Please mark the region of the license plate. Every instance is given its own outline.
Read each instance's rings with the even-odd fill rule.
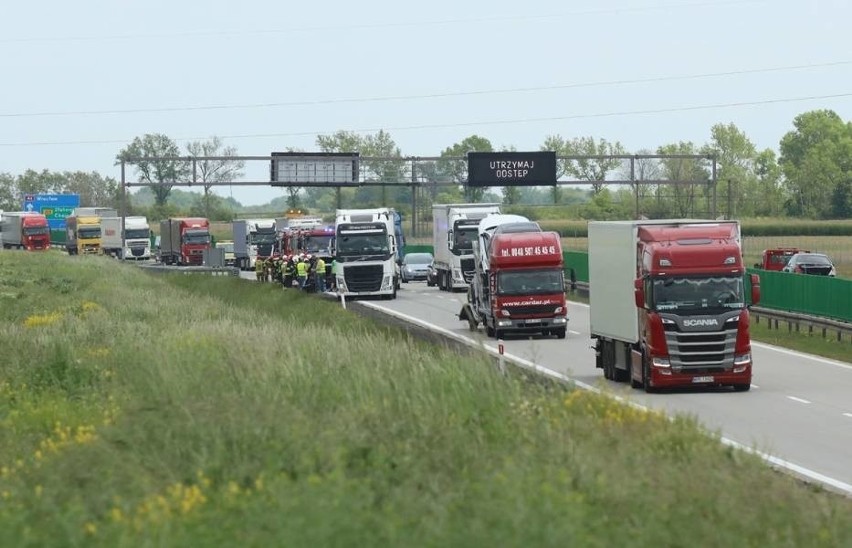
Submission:
[[[527,319],[526,318],[525,323],[540,323],[541,321],[541,319]]]
[[[695,383],[707,383],[714,382],[714,377],[712,376],[697,376],[692,378],[692,382]]]

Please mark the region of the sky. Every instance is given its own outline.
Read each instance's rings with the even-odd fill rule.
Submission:
[[[0,171],[15,174],[31,169],[95,171],[119,179],[115,154],[136,136],[163,132],[183,147],[190,141],[219,136],[242,155],[265,155],[290,148],[317,152],[316,136],[342,130],[372,133],[385,128],[406,156],[431,156],[473,134],[484,136],[496,146],[538,151],[547,135],[586,136],[620,142],[629,153],[680,141],[707,143],[714,123],[735,123],[758,147],[775,149],[799,113],[830,108],[846,120],[852,119],[852,3],[847,0],[525,0],[467,0],[327,2],[124,0],[4,2],[0,30]],[[262,204],[285,193],[279,187],[217,187],[216,192],[247,205]],[[249,162],[245,178],[268,181],[269,163]]]

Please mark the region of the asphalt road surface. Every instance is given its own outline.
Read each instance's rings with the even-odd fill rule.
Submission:
[[[852,496],[852,364],[826,359],[760,343],[753,343],[754,372],[752,391],[738,394],[727,389],[690,389],[657,394],[631,389],[628,384],[604,380],[602,370],[595,368],[589,329],[588,305],[570,302],[569,307],[569,333],[566,339],[506,335],[504,342],[505,356],[522,360],[557,376],[565,376],[582,386],[598,388],[649,408],[659,409],[671,414],[679,413],[694,415],[710,430],[719,432],[726,442],[757,450],[772,462]],[[367,306],[440,331],[452,338],[462,338],[496,349],[497,341],[486,337],[482,327],[473,333],[457,316],[466,297],[464,293],[447,293],[421,283],[404,284],[395,301],[361,301]]]

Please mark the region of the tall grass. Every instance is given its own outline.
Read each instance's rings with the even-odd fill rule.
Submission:
[[[485,359],[417,341],[400,330],[382,327],[314,297],[225,278],[156,277],[103,258],[0,253],[0,336],[4,357],[0,371],[0,545],[212,546],[231,545],[364,546],[387,545],[713,545],[834,546],[852,543],[852,502],[808,489],[768,469],[754,458],[721,446],[687,416],[673,421],[617,405],[596,395],[499,375]]]

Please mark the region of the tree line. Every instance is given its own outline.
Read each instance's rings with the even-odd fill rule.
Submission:
[[[425,187],[417,199],[426,212],[431,202],[496,200],[505,204],[535,204],[576,205],[579,216],[599,219],[632,217],[637,202],[648,217],[685,216],[709,212],[712,174],[708,163],[689,159],[668,159],[636,162],[628,175],[624,163],[610,156],[628,154],[620,142],[592,137],[567,137],[557,134],[546,136],[539,149],[556,151],[557,156],[605,156],[600,159],[558,161],[558,177],[590,182],[583,190],[556,186],[545,187],[465,188],[465,165],[461,159],[469,152],[497,152],[489,138],[474,134],[442,150],[435,161],[418,162],[414,175],[406,170],[403,153],[387,131],[364,135],[343,131],[315,139],[318,152],[360,152],[361,156],[383,159],[361,161],[362,180],[373,182],[400,182],[415,179]],[[641,150],[635,154],[698,155],[717,157],[717,184],[713,197],[719,200],[719,210],[732,217],[789,216],[825,219],[852,218],[852,124],[830,110],[813,110],[794,117],[793,128],[781,138],[777,155],[773,149],[758,150],[745,133],[732,123],[713,125],[707,144],[684,141]],[[244,162],[226,157],[238,155],[236,147],[227,146],[217,137],[187,144],[183,151],[174,140],[163,134],[146,134],[138,137],[116,154],[116,163],[131,158],[142,158],[128,165],[136,181],[154,184],[132,195],[131,210],[157,218],[179,214],[204,215],[214,219],[231,219],[243,209],[239,203],[211,192],[211,183],[237,180],[243,176]],[[118,206],[118,181],[94,172],[57,172],[28,170],[17,176],[0,172],[0,209],[19,209],[24,193],[79,193],[83,205]],[[269,208],[300,207],[331,212],[339,199],[349,207],[395,206],[404,211],[412,204],[411,186],[364,186],[340,189],[341,197],[332,188],[286,188],[286,195],[270,204]],[[222,156],[223,160],[198,160],[194,173],[189,162],[156,159],[171,156]],[[198,182],[204,194],[173,190],[173,182]],[[607,189],[606,180],[631,178],[636,182],[629,188]],[[704,184],[666,185],[641,182],[659,180],[689,180]]]

